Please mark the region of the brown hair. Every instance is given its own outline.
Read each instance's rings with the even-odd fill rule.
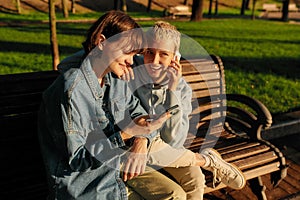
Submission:
[[[103,34],[106,38],[110,38],[110,37],[122,32],[141,27],[128,15],[120,11],[109,11],[103,15],[92,25],[88,31],[86,39],[82,44],[84,48],[86,54],[87,54],[94,48],[98,45],[98,42],[101,34]]]

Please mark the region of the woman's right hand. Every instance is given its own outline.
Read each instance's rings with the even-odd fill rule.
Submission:
[[[171,117],[171,114],[167,112],[159,117],[159,118],[153,120],[150,122],[146,120],[150,118],[149,115],[145,115],[135,118],[123,131],[122,129],[122,133],[128,135],[128,134],[133,136],[140,135],[146,135],[151,133],[160,128],[161,128],[165,121]]]

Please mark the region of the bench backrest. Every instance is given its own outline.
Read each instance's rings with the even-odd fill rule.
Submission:
[[[169,8],[169,11],[172,12],[189,12],[189,7],[184,5],[181,5],[177,6],[173,6]]]
[[[39,146],[37,134],[37,113],[40,105],[42,93],[53,81],[57,76],[58,72],[54,71],[49,72],[39,72],[19,74],[4,75],[0,75],[0,125],[2,146],[3,150],[1,151],[0,158],[3,162],[4,168],[3,172],[7,178],[7,180],[3,180],[4,183],[2,189],[12,200],[15,195],[25,197],[22,199],[45,199],[47,192],[47,185],[45,172],[41,154],[39,150]]]
[[[290,12],[291,11],[298,11],[299,10],[296,4],[289,4],[288,8]]]
[[[190,128],[188,137],[185,144],[186,147],[192,150],[197,151],[199,150],[199,142],[203,142],[206,137],[210,137],[217,136],[222,132],[224,124],[226,112],[225,88],[225,84],[224,71],[223,66],[219,57],[212,55],[210,59],[210,57],[202,59],[195,59],[187,61],[182,61],[183,77],[188,82],[191,87],[193,91],[193,97],[192,101],[193,111],[190,117]],[[193,146],[197,146],[194,150]]]
[[[269,11],[278,11],[281,9],[279,8],[278,8],[276,4],[264,3],[266,4],[263,4],[262,8],[264,9],[262,10]]]

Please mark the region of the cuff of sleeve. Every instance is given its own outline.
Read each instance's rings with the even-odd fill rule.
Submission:
[[[138,138],[146,138],[147,140],[147,148],[148,148],[150,143],[150,139],[147,137],[137,136],[135,136],[131,138],[125,142],[126,146],[131,147],[132,146],[135,139]]]
[[[111,143],[112,147],[113,148],[117,148],[125,146],[125,142],[123,140],[121,136],[121,132],[119,131],[117,132],[108,138]]]

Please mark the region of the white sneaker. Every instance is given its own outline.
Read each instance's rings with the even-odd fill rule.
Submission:
[[[211,165],[206,168],[203,168],[212,172],[213,174],[213,187],[215,187],[217,183],[223,182],[221,183],[223,183],[229,187],[235,189],[241,189],[245,186],[246,182],[246,179],[243,173],[235,165],[228,163],[222,159],[221,155],[215,150],[211,148],[205,148],[201,153],[209,157],[211,161]]]

